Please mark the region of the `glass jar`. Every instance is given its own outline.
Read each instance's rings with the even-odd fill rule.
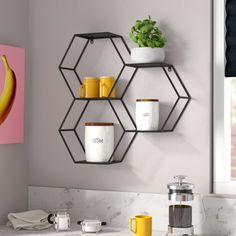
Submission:
[[[194,197],[192,190],[193,190],[194,186],[193,184],[185,182],[182,181],[186,177],[182,175],[174,176],[174,177],[177,181],[178,182],[171,183],[167,185],[167,186],[169,190],[168,196],[169,204],[169,228],[167,236],[168,235],[193,235],[192,214],[192,209]]]

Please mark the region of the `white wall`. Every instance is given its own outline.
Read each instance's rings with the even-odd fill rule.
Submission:
[[[205,193],[209,192],[210,180],[210,109],[211,53],[211,0],[205,0],[168,0],[128,1],[106,0],[95,1],[91,0],[84,1],[80,0],[30,0],[29,5],[29,24],[31,71],[32,84],[30,88],[31,98],[30,117],[29,168],[30,172],[29,177],[30,185],[53,186],[63,186],[79,188],[150,192],[166,192],[166,183],[172,180],[172,176],[176,174],[185,174],[191,177],[190,181],[195,183],[199,192]],[[58,129],[71,102],[71,96],[58,70],[58,66],[68,44],[74,33],[87,32],[109,31],[127,36],[132,23],[137,19],[145,17],[150,14],[158,22],[168,39],[167,61],[175,65],[191,95],[192,100],[182,119],[174,132],[169,134],[149,134],[139,135],[130,150],[123,164],[109,166],[77,165],[73,164],[65,147],[58,133]],[[165,81],[160,82],[155,70],[142,72],[131,87],[126,99],[129,106],[133,112],[132,102],[139,96],[147,94],[143,86],[149,85],[148,94],[167,99],[172,96],[161,87],[162,82],[167,86]],[[100,67],[93,67],[87,72],[100,75],[107,72]],[[83,65],[88,68],[92,60],[86,59]],[[110,60],[109,68],[113,68],[116,61]],[[100,62],[93,59],[93,63]],[[129,41],[130,47],[134,45]],[[91,57],[93,52],[89,51]],[[85,71],[81,74],[86,75]]]
[[[27,196],[28,174],[28,166],[27,149],[26,145],[28,136],[27,129],[25,129],[26,141],[24,144],[0,145],[0,187],[1,191],[0,196],[0,225],[6,221],[6,216],[8,212],[22,211],[27,209]],[[7,44],[19,47],[27,47],[28,31],[28,0],[0,0],[0,43]],[[28,84],[28,78],[26,78],[26,84]],[[26,112],[28,107],[26,103]]]

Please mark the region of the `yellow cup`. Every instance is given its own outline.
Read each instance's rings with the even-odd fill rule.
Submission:
[[[79,97],[84,98],[98,98],[99,94],[99,82],[97,78],[95,77],[85,77],[83,80],[83,84],[80,86],[79,91]]]
[[[151,236],[152,234],[152,217],[147,215],[138,215],[133,218],[130,218],[130,222],[129,227],[131,232],[132,231],[137,236]],[[134,226],[133,224],[134,222]]]
[[[99,96],[100,98],[104,97],[108,97],[111,90],[115,82],[115,81],[114,77],[110,76],[103,76],[99,78],[100,80]],[[110,96],[111,98],[115,98],[116,96],[115,88],[113,88],[113,90]]]

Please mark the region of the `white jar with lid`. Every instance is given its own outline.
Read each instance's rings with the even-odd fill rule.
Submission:
[[[85,153],[86,161],[91,162],[105,162],[109,161],[114,149],[114,124],[112,123],[100,123],[98,122],[94,123],[90,122],[92,123],[85,123]]]
[[[143,131],[147,131],[158,130],[159,122],[159,100],[157,99],[137,99],[136,102],[136,120],[137,130]]]

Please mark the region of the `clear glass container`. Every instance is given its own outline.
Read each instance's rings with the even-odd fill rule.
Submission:
[[[192,202],[190,201],[183,201],[185,202],[179,201],[175,201],[177,202],[170,202],[169,205],[169,225],[170,227],[179,228],[185,228],[192,227]]]
[[[54,227],[57,232],[60,231],[69,230],[70,228],[70,217],[68,211],[65,209],[58,209],[53,213],[48,215],[48,221],[49,223],[54,225]]]
[[[178,181],[168,184],[167,186],[169,190],[168,196],[169,204],[169,234],[172,235],[192,235],[193,233],[192,217],[193,213],[192,207],[193,205],[194,196],[192,191],[194,187],[194,185],[190,183],[184,182],[183,183],[183,179],[186,177],[182,175],[174,176],[174,178]]]

